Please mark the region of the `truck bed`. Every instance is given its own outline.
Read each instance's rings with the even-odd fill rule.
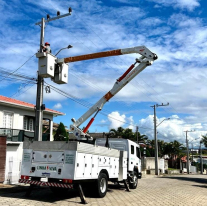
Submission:
[[[22,167],[21,174],[26,176],[35,177],[45,177],[49,178],[79,180],[93,179],[97,179],[99,174],[101,170],[106,170],[108,173],[109,179],[116,178],[122,180],[127,178],[127,153],[125,152],[113,149],[75,141],[73,142],[53,141],[55,142],[43,142],[35,141],[33,142],[24,142],[23,147],[23,152]]]

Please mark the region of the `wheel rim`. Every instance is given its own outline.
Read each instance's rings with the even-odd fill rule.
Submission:
[[[100,190],[103,194],[106,190],[106,179],[104,178],[102,178],[100,182]]]

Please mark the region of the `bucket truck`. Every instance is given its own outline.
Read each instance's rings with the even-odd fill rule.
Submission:
[[[60,59],[55,59],[49,54],[39,54],[40,58],[42,58],[43,65],[45,71],[50,70],[54,63],[58,65],[59,68],[65,68],[67,63],[111,56],[127,54],[133,53],[137,53],[141,55],[126,71],[122,76],[117,79],[111,90],[107,93],[84,114],[77,120],[72,119],[73,123],[69,126],[78,141],[58,142],[59,141],[48,142],[42,142],[38,141],[30,142],[24,142],[23,149],[23,156],[21,170],[21,178],[18,182],[29,184],[31,188],[35,185],[49,186],[54,191],[60,191],[75,187],[79,189],[81,199],[83,203],[86,203],[82,190],[81,185],[86,184],[90,185],[92,190],[100,197],[104,197],[107,193],[108,181],[117,182],[123,182],[128,190],[128,182],[131,189],[137,188],[138,178],[141,178],[141,166],[139,145],[129,140],[120,139],[108,141],[108,144],[104,144],[105,140],[90,141],[94,138],[87,134],[87,131],[94,120],[99,111],[103,108],[104,104],[108,101],[115,95],[128,83],[137,75],[148,66],[149,66],[157,59],[157,55],[153,53],[144,46],[137,46],[139,47],[128,48],[90,54]],[[78,127],[85,122],[91,115],[94,115],[83,131]],[[47,63],[50,67],[47,69]],[[43,182],[43,178],[47,179]]]

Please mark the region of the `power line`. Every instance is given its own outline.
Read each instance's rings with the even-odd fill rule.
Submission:
[[[2,79],[1,78],[0,83],[2,81],[7,77],[13,74],[21,68],[29,61],[33,58],[36,53],[34,54],[28,59],[19,67],[15,70]]]
[[[15,93],[14,94],[9,97],[11,97],[15,96],[17,94],[21,95],[22,94],[29,90],[29,89],[35,85],[37,85],[33,83],[32,85],[25,90],[20,93],[18,92],[21,90],[25,88],[29,83],[27,84]]]
[[[51,86],[52,89],[58,93],[66,97],[79,104],[80,104],[85,107],[89,108],[94,105],[86,101],[84,101],[78,98],[73,95],[67,93],[49,84],[45,82],[47,85]],[[105,112],[104,111],[106,110],[102,110],[99,112],[103,115],[108,117],[109,115],[110,117],[110,118],[123,123],[134,126],[138,126],[124,121],[122,121],[114,117],[113,117],[109,114]],[[138,127],[144,129],[148,129],[153,130],[153,129],[145,127]]]

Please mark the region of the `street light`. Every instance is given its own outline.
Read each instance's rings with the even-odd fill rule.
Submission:
[[[201,144],[203,143],[202,139],[198,138],[194,140],[196,140],[200,139],[200,167],[201,171],[200,174],[203,174],[203,165],[202,152],[202,148]]]
[[[187,136],[188,132],[196,132],[191,130],[191,131],[186,130],[188,131],[183,131],[186,132],[186,140],[187,154],[187,174],[189,174],[189,149],[188,140]]]
[[[61,51],[65,49],[69,49],[73,47],[72,45],[68,45],[68,46],[59,50],[55,55],[56,57],[57,55],[60,51]]]
[[[194,140],[190,141],[188,140],[188,147],[190,142],[192,145],[191,153],[192,153],[192,163],[191,163],[192,166],[192,163],[193,163],[193,143],[192,143]],[[195,139],[196,140],[196,139]]]
[[[163,103],[160,105],[156,104],[156,105],[151,106],[154,110],[154,134],[155,150],[155,175],[159,175],[158,162],[158,147],[157,136],[157,132],[156,127],[157,129],[156,122],[156,107],[164,106],[168,106],[169,104],[170,103],[164,104]]]
[[[166,120],[170,120],[170,118],[167,118],[163,120],[156,126],[157,128],[160,124]]]
[[[201,170],[201,174],[203,174],[203,164],[202,153],[202,149],[201,145],[203,142],[204,141],[200,140],[200,158]]]

